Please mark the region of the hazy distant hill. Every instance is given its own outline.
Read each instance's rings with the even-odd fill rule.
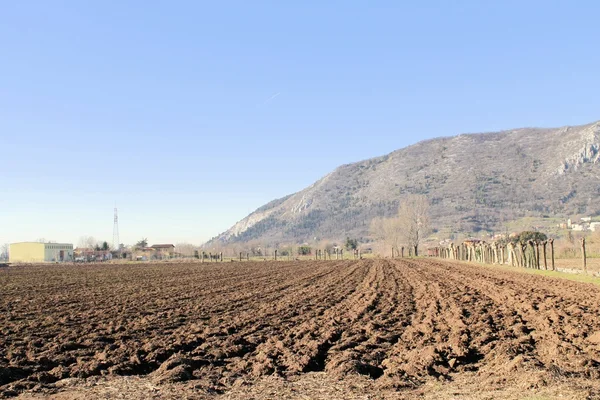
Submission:
[[[502,222],[524,216],[588,214],[595,215],[600,214],[600,121],[588,125],[550,129],[525,128],[493,133],[467,134],[424,141],[380,157],[341,166],[302,191],[271,202],[258,209],[213,240],[227,243],[257,239],[270,242],[301,242],[313,239],[340,239],[348,236],[366,238],[371,218],[395,213],[403,196],[414,193],[427,195],[431,203],[432,225],[437,229],[451,228],[465,232],[502,229]]]

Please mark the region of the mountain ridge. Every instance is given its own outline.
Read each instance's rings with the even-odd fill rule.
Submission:
[[[263,205],[209,242],[225,244],[255,240],[276,243],[298,243],[317,239],[340,240],[347,236],[357,237],[364,241],[369,241],[368,227],[372,218],[394,214],[402,198],[410,194],[422,194],[427,196],[431,204],[431,219],[433,229],[448,229],[458,232],[477,232],[481,230],[498,230],[504,222],[518,217],[544,215],[565,216],[571,214],[599,214],[600,208],[592,201],[600,198],[600,120],[589,124],[556,128],[521,128],[482,133],[467,133],[424,140],[381,156],[341,165],[306,188]]]

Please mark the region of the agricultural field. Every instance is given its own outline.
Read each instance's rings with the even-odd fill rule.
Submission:
[[[121,265],[53,265],[1,268],[0,273],[0,397],[73,399],[78,398],[218,398],[229,399],[318,398],[327,399],[440,398],[483,399],[488,398],[600,398],[600,286],[476,265],[430,259],[368,259],[353,261],[238,262],[214,263],[145,263]]]

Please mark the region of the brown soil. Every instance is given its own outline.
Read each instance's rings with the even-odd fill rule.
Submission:
[[[407,259],[394,261],[386,260],[189,264],[161,264],[10,267],[0,270],[0,396],[75,398],[181,398],[366,398],[454,398],[524,398],[535,395],[586,398],[600,397],[600,289],[593,285],[449,262]]]

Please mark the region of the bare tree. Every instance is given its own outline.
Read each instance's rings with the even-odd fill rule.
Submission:
[[[10,246],[9,243],[4,243],[0,248],[0,260],[8,260],[9,256],[9,250]]]
[[[399,247],[402,236],[402,231],[399,218],[397,216],[392,218],[375,218],[371,223],[370,230],[375,238],[382,241],[387,249],[392,249],[397,253],[399,253]]]
[[[193,245],[189,243],[180,243],[176,245],[176,252],[185,257],[193,257],[195,253],[194,253],[197,248]]]
[[[95,247],[99,245],[99,242],[92,236],[81,236],[79,239],[78,243],[78,247],[81,248],[87,248],[92,249],[97,248]]]
[[[418,247],[420,243],[427,234],[429,230],[429,203],[426,197],[422,195],[410,195],[402,202],[399,208],[398,217],[400,223],[400,227],[404,241],[414,250],[414,255],[418,256]]]

